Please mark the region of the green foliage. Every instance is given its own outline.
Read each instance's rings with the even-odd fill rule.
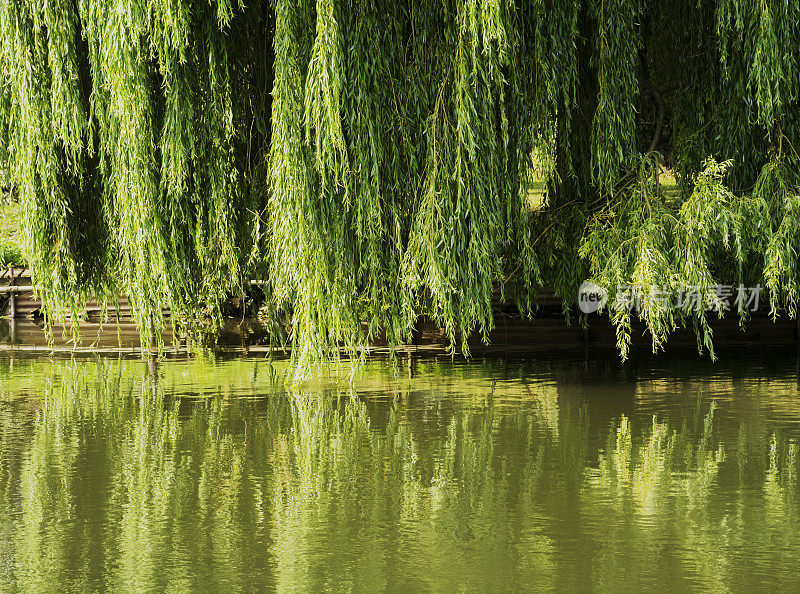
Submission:
[[[673,239],[678,223],[678,217],[665,201],[658,183],[658,164],[654,158],[644,157],[641,162],[638,176],[589,222],[586,235],[581,243],[580,256],[589,262],[592,282],[608,291],[609,315],[617,330],[618,347],[624,359],[627,355],[631,338],[631,307],[636,300],[640,306],[640,315],[652,336],[654,351],[661,347],[676,324],[676,312],[672,302],[672,296],[677,279],[672,270],[672,251]]]
[[[230,64],[228,38],[234,17],[232,6],[167,0],[120,3],[113,0],[49,3],[9,0],[0,4],[4,89],[10,98],[7,116],[12,175],[24,205],[25,254],[50,315],[63,316],[64,308],[76,310],[92,295],[113,300],[120,289],[130,296],[145,345],[153,335],[160,341],[164,307],[172,310],[174,319],[188,321],[201,306],[217,320],[225,293],[240,287],[240,242],[236,232],[242,172],[235,164]]]
[[[23,265],[24,259],[21,251],[17,245],[8,241],[5,239],[0,239],[0,266],[6,267],[7,266],[18,266]]]
[[[19,203],[14,201],[8,200],[4,196],[0,198],[0,266],[18,266],[24,263],[21,246],[22,240],[20,232],[22,215]]]
[[[599,23],[592,54],[592,62],[597,74],[597,105],[592,122],[592,175],[599,189],[604,192],[611,191],[627,161],[635,154],[635,113],[636,97],[639,91],[636,76],[636,62],[639,39],[636,24],[641,6],[640,0],[615,0],[590,3],[592,16]]]
[[[437,95],[423,127],[426,142],[420,196],[410,234],[403,270],[408,297],[419,295],[426,311],[444,328],[452,343],[460,331],[464,349],[467,336],[476,328],[485,336],[493,326],[492,303],[493,286],[512,270],[515,260],[524,268],[521,278],[531,279],[536,267],[526,226],[526,211],[520,177],[532,147],[529,116],[513,98],[524,94],[524,80],[520,75],[526,64],[510,51],[519,44],[521,16],[505,3],[473,0],[455,3],[453,23],[443,31],[443,64],[436,80]]]
[[[783,306],[790,317],[794,318],[797,314],[798,298],[800,294],[800,246],[797,241],[800,236],[800,171],[790,169],[783,159],[777,159],[766,166],[758,179],[753,193],[755,198],[760,200],[768,216],[762,217],[759,222],[763,225],[765,248],[764,277],[770,294],[773,316],[777,316]]]
[[[220,322],[222,300],[245,289],[252,275],[265,281],[269,310],[286,322],[298,364],[360,353],[376,338],[395,344],[408,340],[420,315],[442,326],[453,347],[475,332],[487,337],[494,324],[493,300],[514,300],[527,315],[539,285],[553,285],[569,314],[578,285],[589,275],[606,288],[627,283],[641,303],[640,314],[659,349],[675,326],[695,320],[701,348],[713,348],[705,309],[696,315],[651,293],[654,286],[670,292],[692,285],[705,308],[719,309],[718,283],[762,282],[770,289],[774,315],[786,308],[793,316],[799,296],[797,255],[800,86],[798,57],[800,1],[711,0],[702,2],[504,0],[262,0],[246,5],[225,0],[88,0],[66,1],[0,0],[0,157],[23,204],[22,245],[50,317],[78,311],[90,296],[112,301],[121,290],[130,296],[145,345],[160,338],[168,308],[174,323]],[[630,344],[631,315],[615,298],[609,306],[623,355]],[[545,174],[542,206],[531,213],[526,197],[536,165]],[[681,198],[665,195],[658,180],[663,163],[675,170]]]
[[[277,302],[288,305],[300,362],[336,354],[341,343],[353,354],[382,332],[392,344],[407,338],[419,313],[431,315],[455,342],[458,334],[465,339],[476,327],[487,333],[493,322],[491,305],[494,286],[522,260],[524,285],[530,287],[534,267],[521,178],[527,167],[533,139],[532,122],[522,107],[526,63],[508,50],[519,43],[521,14],[501,2],[432,2],[409,11],[397,3],[358,3],[358,10],[347,10],[343,2],[319,1],[314,7],[310,3],[276,2],[276,70],[273,112],[273,142],[270,155],[270,279]]]
[[[708,311],[722,317],[729,306],[720,290],[723,285],[743,284],[743,266],[753,254],[763,256],[765,229],[769,225],[762,199],[735,196],[721,183],[729,164],[708,160],[698,177],[691,196],[679,204],[670,204],[658,182],[658,162],[646,155],[641,161],[638,176],[590,221],[579,254],[590,262],[591,280],[609,293],[609,313],[617,330],[618,346],[623,357],[627,356],[631,338],[631,317],[634,309],[652,336],[653,352],[658,351],[675,328],[689,319],[693,320],[698,336],[698,349],[708,349],[713,357],[712,333],[708,319]],[[746,317],[745,301],[738,299],[739,314]]]

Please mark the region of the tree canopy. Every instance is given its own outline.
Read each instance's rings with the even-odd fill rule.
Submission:
[[[296,357],[302,362],[325,358],[344,346],[353,354],[380,334],[393,344],[408,340],[418,316],[427,315],[444,328],[453,345],[493,327],[492,297],[499,292],[529,316],[537,289],[553,285],[569,311],[580,283],[588,277],[611,293],[609,311],[624,355],[630,340],[631,314],[616,298],[620,286],[634,287],[643,296],[639,312],[658,349],[677,325],[694,322],[701,347],[713,347],[705,311],[691,311],[670,300],[651,299],[650,287],[694,286],[709,309],[720,303],[714,288],[721,283],[762,283],[768,288],[773,311],[795,314],[800,292],[800,0],[559,0],[217,0],[0,0],[0,145],[24,206],[25,253],[50,315],[79,308],[91,295],[110,301],[122,290],[130,296],[145,343],[164,328],[164,307],[186,323],[202,313],[219,321],[222,301],[253,277],[265,278],[269,303],[289,319]],[[543,204],[531,207],[528,192],[534,174],[547,186]],[[679,192],[666,193],[660,179],[666,167],[675,173]]]

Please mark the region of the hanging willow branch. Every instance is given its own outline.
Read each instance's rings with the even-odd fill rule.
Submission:
[[[63,315],[64,305],[76,316],[89,296],[113,300],[119,289],[129,295],[146,347],[153,335],[160,341],[166,307],[187,323],[202,303],[217,320],[226,291],[239,284],[239,252],[234,231],[239,177],[232,156],[233,129],[225,31],[233,15],[230,7],[169,0],[123,3],[114,0],[44,3],[10,0],[0,5],[3,28],[3,64],[9,66],[11,94],[11,155],[25,210],[26,257],[50,315]]]
[[[645,296],[640,314],[659,350],[675,326],[695,320],[701,347],[712,348],[709,319],[651,298],[649,286],[697,285],[704,303],[714,308],[713,285],[741,280],[768,285],[775,315],[797,307],[800,290],[797,261],[800,80],[798,59],[800,2],[605,0],[257,0],[245,5],[227,0],[0,0],[0,155],[24,206],[25,253],[51,319],[78,319],[87,299],[114,300],[122,292],[130,297],[145,347],[158,342],[167,323],[217,327],[225,298],[245,290],[250,273],[262,275],[271,313],[289,331],[300,370],[316,361],[363,353],[377,339],[394,346],[410,339],[423,318],[434,321],[464,352],[473,333],[487,339],[495,323],[494,301],[513,300],[527,316],[540,285],[552,285],[570,313],[579,283],[591,275],[601,285],[631,284]],[[630,345],[631,312],[609,306],[623,355]],[[676,193],[665,193],[659,176],[665,164],[679,180]],[[646,99],[669,84],[676,91],[660,97],[654,122]],[[531,197],[534,183],[547,189],[544,197]]]

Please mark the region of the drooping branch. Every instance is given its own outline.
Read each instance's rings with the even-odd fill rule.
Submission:
[[[640,179],[643,147],[652,154],[668,133],[683,200],[691,198],[710,154],[716,163],[731,162],[713,192],[748,196],[766,165],[776,158],[788,172],[800,169],[800,157],[786,148],[800,139],[800,60],[789,48],[800,46],[800,0],[752,5],[745,0],[690,2],[551,0],[258,0],[244,8],[240,3],[179,0],[48,2],[0,0],[0,137],[11,180],[24,205],[25,251],[49,310],[79,309],[92,294],[108,300],[121,291],[130,295],[145,343],[167,324],[165,308],[181,319],[221,321],[221,305],[229,293],[244,291],[247,271],[258,266],[267,298],[292,330],[296,355],[302,364],[336,355],[342,345],[354,355],[379,336],[394,345],[406,339],[420,315],[434,319],[455,343],[492,330],[496,292],[528,308],[539,284],[554,285],[568,310],[588,265],[577,251],[603,207],[615,204],[628,213],[644,257],[667,245],[663,222],[678,215],[674,201],[653,210],[654,194]],[[784,219],[793,189],[769,207],[768,234],[781,233],[771,252],[771,279],[793,278],[795,218]],[[668,269],[662,260],[644,260],[639,269],[626,260],[608,278]],[[695,201],[731,221],[743,220],[722,201]],[[528,201],[533,180],[546,186],[542,207],[532,211]],[[534,153],[548,161],[548,179],[532,180]],[[615,240],[613,233],[597,233],[597,253],[606,253]],[[664,219],[637,219],[631,205],[661,213]],[[728,236],[721,232],[703,246],[705,255]],[[714,266],[739,273],[733,260],[723,258]],[[650,102],[650,115],[636,111],[642,98]],[[763,237],[751,256],[764,256]],[[611,231],[629,233],[604,218]],[[680,84],[680,96],[665,97]]]

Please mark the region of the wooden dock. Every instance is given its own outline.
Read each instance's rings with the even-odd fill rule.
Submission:
[[[26,268],[9,267],[0,269],[0,317],[37,319],[42,305],[35,292],[30,270]],[[560,313],[561,301],[552,290],[544,289],[537,296],[536,303],[538,307],[550,310],[554,313]],[[120,294],[119,303],[117,308],[108,307],[109,319],[132,320],[132,308],[126,296]],[[87,303],[82,319],[88,321],[99,322],[102,310],[101,306],[96,300],[92,300]],[[494,307],[497,312],[510,311],[515,308],[502,302],[498,291],[494,301]],[[255,287],[262,286],[264,282],[255,280],[250,282],[251,286]]]
[[[8,267],[0,270],[0,317],[7,317],[11,319],[17,319],[26,318],[35,319],[39,317],[42,305],[40,300],[36,295],[34,286],[29,269],[25,268]],[[108,307],[109,319],[131,320],[132,316],[132,308],[126,296],[120,295],[118,307]],[[99,322],[102,314],[102,306],[94,299],[87,302],[82,320]]]
[[[29,270],[24,268],[9,267],[0,269],[0,316],[6,315],[11,319],[21,318],[32,316],[41,307],[35,296],[34,288]]]
[[[36,293],[29,268],[9,267],[0,269],[0,347],[27,348],[52,351],[61,349],[74,351],[83,347],[73,344],[71,340],[72,331],[71,327],[52,326],[55,345],[47,340],[43,325],[42,304]],[[102,320],[103,307],[96,300],[92,300],[87,303],[80,317],[79,324],[84,342],[88,345],[97,345],[100,333],[106,335],[103,341],[125,349],[139,349],[139,335],[138,330],[132,318],[132,309],[127,297],[120,295],[118,308],[111,307],[107,309],[109,323],[103,327]]]
[[[79,321],[82,344],[73,343],[71,327],[53,326],[54,343],[47,340],[40,315],[41,303],[36,296],[29,269],[20,268],[0,269],[0,350],[12,349],[43,351],[96,352],[100,349],[110,349],[114,352],[139,352],[139,333],[131,315],[131,307],[127,299],[121,296],[118,310],[109,309],[109,323],[102,325],[100,305],[93,301],[87,304],[85,313]],[[606,316],[590,316],[584,326],[577,323],[566,324],[561,309],[561,300],[551,291],[542,291],[537,298],[538,314],[534,320],[521,319],[514,306],[502,302],[497,294],[495,301],[495,327],[489,334],[489,343],[485,344],[476,336],[468,341],[473,354],[525,353],[603,349],[614,349],[616,341],[614,330]],[[712,321],[715,345],[739,348],[747,348],[795,343],[800,335],[798,324],[795,320],[782,319],[773,324],[764,308],[748,323],[745,333],[740,330],[737,316],[730,315],[721,320]],[[260,326],[256,320],[237,316],[226,319],[217,346],[223,352],[263,353],[269,351],[266,329]],[[441,328],[425,319],[419,321],[418,331],[413,345],[395,347],[391,350],[433,354],[447,352],[447,340]],[[692,330],[678,330],[669,339],[667,349],[695,348],[696,338]],[[650,351],[650,339],[641,323],[634,321],[632,347]],[[164,339],[168,349],[189,350],[184,336],[176,341],[167,327]],[[376,340],[369,351],[379,353],[390,350],[384,341]]]

